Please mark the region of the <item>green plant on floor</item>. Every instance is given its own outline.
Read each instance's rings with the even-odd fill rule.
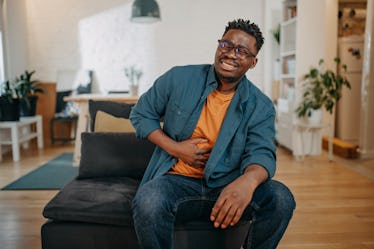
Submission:
[[[343,87],[351,88],[350,83],[347,78],[344,74],[347,70],[347,66],[345,64],[341,65],[341,61],[338,57],[334,59],[337,67],[337,73],[330,69],[324,70],[324,60],[322,59],[318,62],[318,67],[311,68],[309,72],[304,76],[304,91],[302,100],[299,105],[296,109],[296,112],[299,118],[310,116],[312,111],[324,108],[327,111],[332,114],[334,107],[341,97]]]

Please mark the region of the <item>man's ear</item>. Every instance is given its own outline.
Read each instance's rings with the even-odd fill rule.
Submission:
[[[257,57],[253,59],[255,60],[252,61],[252,66],[251,64],[250,69],[253,69],[256,65],[258,61],[258,58]]]

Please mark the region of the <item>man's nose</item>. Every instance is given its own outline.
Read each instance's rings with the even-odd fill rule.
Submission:
[[[232,58],[236,58],[237,56],[236,52],[236,48],[235,47],[231,49],[226,53],[226,54]]]

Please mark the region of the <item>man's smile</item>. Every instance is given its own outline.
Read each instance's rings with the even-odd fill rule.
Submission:
[[[238,67],[237,63],[236,63],[232,60],[224,59],[220,59],[221,68],[227,71],[231,71],[236,70],[237,66]]]

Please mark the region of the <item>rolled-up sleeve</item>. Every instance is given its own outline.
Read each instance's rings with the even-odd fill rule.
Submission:
[[[130,114],[130,119],[132,123],[136,130],[136,136],[140,138],[145,138],[152,132],[157,129],[161,129],[160,123],[160,119],[163,117],[168,99],[168,93],[171,89],[171,86],[167,83],[170,82],[169,78],[168,73],[166,73],[157,79],[149,90],[141,96],[136,104],[133,108]]]
[[[255,118],[256,122],[250,126],[247,136],[245,150],[241,164],[241,173],[243,174],[245,170],[248,166],[255,165],[260,165],[266,169],[270,178],[274,176],[276,168],[276,157],[275,134],[275,128],[274,124],[275,120],[275,111],[271,103],[269,107],[262,109],[256,113],[257,117]]]

